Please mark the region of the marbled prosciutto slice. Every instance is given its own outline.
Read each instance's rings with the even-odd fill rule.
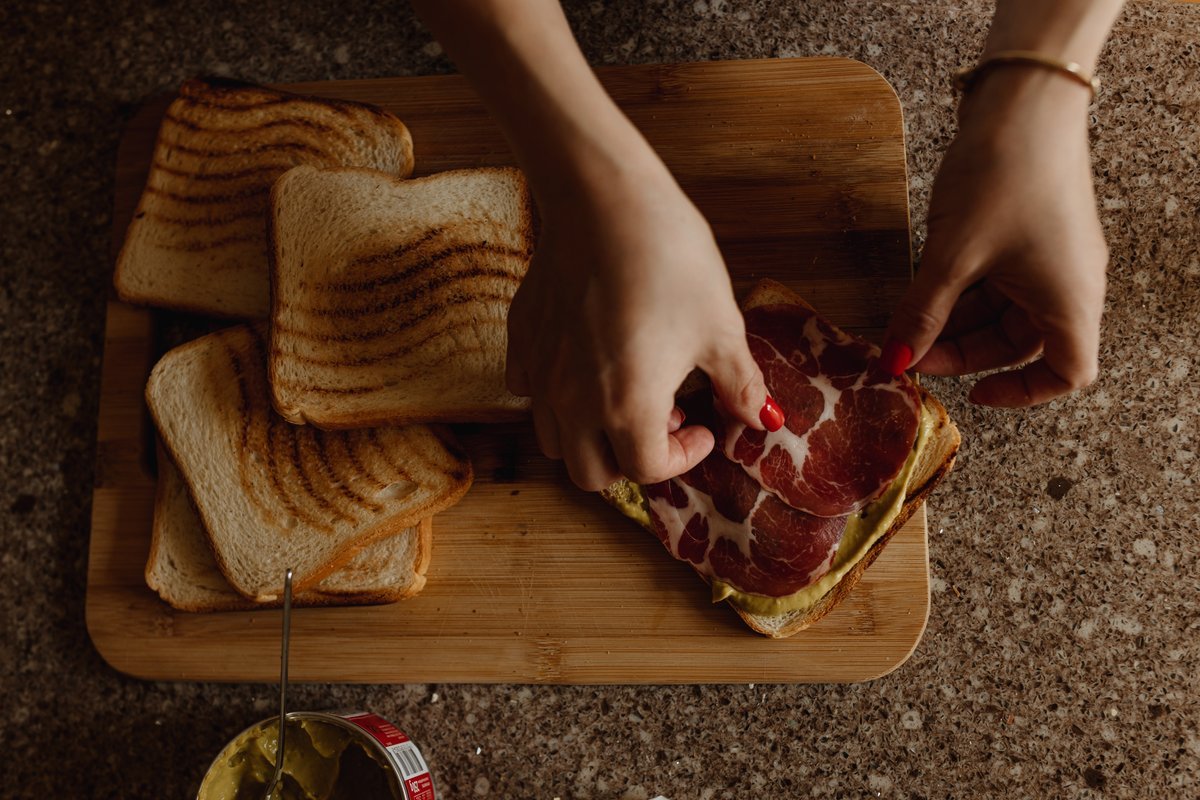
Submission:
[[[744,467],[754,481],[795,509],[821,517],[841,517],[859,510],[884,491],[902,468],[913,446],[920,420],[920,397],[908,377],[891,378],[879,365],[878,348],[841,331],[811,311],[796,304],[756,306],[745,313],[748,342],[770,393],[786,414],[786,425],[777,432],[758,431],[730,419],[721,435],[725,456]]]
[[[829,571],[846,524],[846,518],[821,518],[793,509],[763,488],[717,448],[694,469],[677,478],[643,487],[653,528],[664,545],[675,557],[691,564],[702,576],[718,578],[741,592],[777,597],[793,594],[814,582]],[[708,390],[680,401],[689,421],[717,428]]]

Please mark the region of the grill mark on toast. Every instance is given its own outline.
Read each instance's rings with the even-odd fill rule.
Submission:
[[[348,395],[360,395],[380,391],[380,387],[317,387],[282,379],[276,380],[278,386],[303,392],[309,392],[325,394]]]
[[[384,488],[388,483],[382,480],[367,467],[360,457],[357,451],[357,445],[361,443],[362,435],[355,431],[351,431],[352,439],[350,435],[342,441],[345,454],[355,472],[363,476],[378,488]]]
[[[326,479],[329,485],[336,488],[341,496],[353,503],[364,507],[372,513],[378,513],[384,510],[382,506],[349,486],[348,481],[344,480],[337,467],[337,462],[330,458],[326,444],[327,432],[317,429],[312,432],[312,441],[316,451],[318,468]]]
[[[209,111],[221,111],[244,112],[248,110],[296,105],[331,113],[347,119],[360,119],[364,115],[378,118],[401,130],[408,130],[395,115],[374,104],[277,91],[252,83],[224,85],[202,80],[191,80],[184,84],[178,97],[169,110],[181,109],[190,106]]]
[[[455,463],[450,473],[456,483],[460,483],[466,480],[469,473],[467,466],[469,462],[468,456],[450,429],[442,425],[429,425],[431,432],[451,456]]]
[[[258,234],[236,234],[217,239],[188,242],[156,242],[155,246],[163,250],[179,252],[202,252],[232,245],[250,242],[261,242],[262,236]]]
[[[419,349],[438,337],[465,329],[482,327],[479,320],[466,320],[439,327],[416,340],[407,342],[382,352],[350,358],[343,354],[336,353],[328,356],[311,355],[296,351],[286,354],[286,358],[295,362],[324,367],[355,367],[368,366],[383,361],[400,357]],[[502,329],[506,326],[504,320],[496,320],[485,323]],[[479,298],[469,298],[464,302],[472,302]]]
[[[289,423],[277,421],[273,414],[267,413],[267,470],[269,479],[277,497],[291,515],[326,533],[332,533],[332,527],[320,521],[306,511],[301,509],[287,493],[283,485],[280,473],[280,466],[276,459],[276,450],[282,450],[282,445],[279,440],[280,436],[287,437],[287,433],[283,426]],[[294,460],[295,456],[293,448],[288,448]]]
[[[306,106],[335,113],[345,117],[353,117],[358,112],[367,112],[375,116],[398,119],[388,112],[371,104],[350,102],[289,93],[276,93],[269,90],[258,88],[254,93],[260,95],[268,95],[244,103],[222,102],[227,98],[240,92],[222,92],[208,91],[202,96],[191,94],[181,95],[177,102],[207,110],[242,112],[249,110],[291,105]]]
[[[330,159],[329,154],[324,150],[313,145],[300,142],[290,142],[268,143],[244,148],[225,150],[216,150],[194,147],[175,141],[165,144],[168,149],[177,151],[190,155],[207,158],[222,158],[236,156],[255,155],[266,152],[285,151],[294,151],[306,153],[316,158]]]
[[[143,215],[167,224],[190,228],[202,226],[209,227],[228,224],[246,220],[263,219],[265,215],[263,209],[257,207],[233,212],[219,216],[197,217],[177,217],[153,210],[146,210]]]
[[[291,168],[295,163],[259,165],[238,170],[225,170],[209,172],[192,171],[169,166],[156,159],[152,165],[152,169],[176,177],[190,181],[220,181],[233,180],[260,175],[266,173],[281,174]]]
[[[195,217],[175,217],[166,213],[149,209],[143,212],[144,216],[153,218],[164,224],[177,225],[181,228],[211,228],[217,225],[227,225],[235,222],[260,221],[265,217],[265,212],[261,209],[255,208],[238,211],[234,211],[221,216]]]
[[[413,252],[438,237],[444,235],[447,230],[443,227],[435,227],[416,238],[402,244],[384,253],[377,254],[355,258],[348,263],[347,267],[370,267],[391,262]],[[347,282],[332,281],[316,284],[317,288],[335,291],[356,291],[361,282]]]
[[[303,435],[304,431],[296,426],[288,425],[287,429],[292,443],[290,451],[292,463],[303,489],[316,503],[319,507],[325,510],[334,517],[350,524],[357,524],[357,519],[347,514],[333,504],[330,499],[317,492],[308,471],[306,460],[303,455],[304,446]]]
[[[265,108],[293,102],[294,98],[282,95],[271,97],[262,97],[243,103],[220,102],[216,97],[228,97],[234,92],[222,92],[207,90],[203,96],[189,93],[181,95],[177,102],[209,110],[233,111],[237,112],[261,108]],[[254,94],[274,94],[260,89],[255,90]]]
[[[282,378],[277,378],[275,383],[278,387],[294,391],[300,394],[319,394],[345,396],[354,395],[362,395],[387,391],[395,385],[384,385],[345,387],[336,387],[312,385]],[[485,348],[481,347],[457,349],[456,355],[470,355],[485,352]]]
[[[375,452],[377,458],[385,464],[392,472],[396,479],[413,483],[417,483],[412,477],[407,470],[397,464],[390,456],[387,450],[379,440],[377,430],[369,427],[366,431],[366,439],[368,444]],[[404,441],[406,458],[420,457],[419,451],[408,441]],[[398,482],[394,480],[389,482]]]
[[[366,306],[348,307],[343,306],[305,307],[301,309],[303,314],[319,318],[344,319],[379,314],[395,310],[399,306],[411,304],[438,289],[454,284],[480,278],[495,278],[519,285],[522,279],[511,270],[491,267],[473,267],[435,276],[419,285],[411,287],[387,299]],[[284,303],[284,310],[288,310],[288,304]]]
[[[307,477],[296,462],[295,443],[295,432],[291,430],[292,426],[282,420],[268,407],[265,414],[266,432],[265,436],[268,478],[273,488],[276,497],[292,515],[323,532],[332,533],[333,527],[301,509],[287,492],[283,484],[280,467],[275,455],[285,450],[290,453],[292,461],[307,490],[311,493],[311,486],[307,484]],[[261,334],[256,327],[249,327],[252,356],[265,370],[266,358],[266,348]],[[262,394],[269,396],[269,388],[262,385]],[[280,442],[281,435],[285,440],[290,436],[291,442]]]
[[[444,302],[434,302],[416,314],[408,316],[403,320],[391,320],[384,326],[371,329],[332,333],[315,333],[307,326],[293,326],[279,319],[274,322],[275,328],[278,332],[298,339],[323,343],[337,343],[362,342],[391,336],[401,331],[396,327],[402,325],[405,331],[410,330],[431,317],[445,313],[455,305],[470,302],[483,302],[494,301],[509,304],[512,300],[512,293],[492,293],[488,294],[474,294],[456,301]],[[283,307],[285,312],[289,310],[285,303]]]
[[[302,117],[283,117],[271,119],[253,125],[241,127],[207,126],[179,116],[169,110],[164,116],[164,121],[181,127],[189,131],[202,133],[215,134],[246,135],[262,130],[287,126],[293,126],[308,130],[320,135],[339,135],[344,132],[332,126]]]
[[[239,357],[227,340],[227,335],[221,334],[220,341],[234,376],[238,394],[238,419],[240,452],[245,453],[249,442],[250,422],[249,398],[243,366]]]
[[[321,283],[320,288],[336,292],[368,292],[413,279],[456,256],[478,254],[525,259],[529,257],[528,250],[484,242],[452,245],[432,253],[415,264],[400,271],[358,281]],[[372,266],[389,263],[412,251],[430,239],[432,235],[428,234],[419,239],[402,245],[387,253],[355,259],[348,266]]]
[[[425,437],[418,437],[404,436],[404,445],[405,463],[406,467],[415,466],[418,472],[441,472],[438,463],[427,453],[428,441]],[[402,472],[406,479],[410,479],[410,469],[397,467],[398,471]]]
[[[200,195],[189,195],[183,194],[147,184],[144,190],[146,194],[162,197],[175,202],[191,205],[224,203],[250,199],[267,199],[270,190],[270,186],[257,186],[244,190],[222,194]]]
[[[470,469],[469,462],[466,455],[453,439],[449,429],[443,425],[426,425],[434,441],[425,440],[425,447],[410,447],[417,457],[411,461],[418,461],[426,471],[443,472],[444,459],[438,449],[442,447],[455,463],[449,471],[453,481],[460,483],[465,480]]]
[[[239,430],[239,441],[240,445],[237,461],[239,481],[245,494],[264,517],[268,517],[269,511],[263,500],[255,489],[258,483],[250,478],[251,466],[247,463],[253,423],[250,395],[245,365],[239,352],[229,341],[230,335],[221,331],[219,338],[230,368],[234,374],[238,392]]]

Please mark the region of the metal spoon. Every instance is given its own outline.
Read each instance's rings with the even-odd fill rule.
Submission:
[[[293,569],[288,568],[285,573],[281,647],[278,735],[274,774],[263,795],[263,800],[272,800],[276,788],[281,782],[284,763],[286,722],[286,692],[288,680],[288,652],[289,648]]]

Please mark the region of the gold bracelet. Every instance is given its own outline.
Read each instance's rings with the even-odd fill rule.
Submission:
[[[1015,64],[1025,64],[1039,66],[1057,71],[1089,88],[1094,101],[1100,87],[1100,78],[1089,75],[1079,63],[1057,60],[1033,51],[1010,50],[997,52],[980,61],[976,66],[958,71],[954,75],[954,87],[961,92],[966,92],[986,72],[997,66]]]

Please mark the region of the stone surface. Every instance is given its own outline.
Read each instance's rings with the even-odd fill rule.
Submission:
[[[1094,166],[1112,262],[1099,383],[1081,395],[1027,412],[991,412],[967,404],[965,381],[933,381],[965,436],[958,469],[930,505],[933,610],[925,638],[910,661],[885,679],[855,686],[566,687],[445,685],[296,687],[296,707],[366,706],[401,724],[424,746],[445,797],[675,798],[1056,796],[1129,798],[1194,792],[1200,778],[1200,590],[1196,451],[1200,444],[1200,245],[1200,118],[1200,8],[1138,3],[1127,9],[1102,60],[1105,89],[1093,110]],[[196,73],[222,73],[265,82],[448,72],[449,61],[403,3],[114,3],[17,2],[0,9],[0,174],[3,178],[0,254],[0,564],[4,795],[10,797],[189,797],[224,740],[274,707],[271,686],[144,683],[113,673],[91,648],[84,625],[84,588],[104,303],[108,282],[112,167],[121,126],[139,101]],[[913,218],[919,242],[935,166],[954,129],[948,72],[973,60],[986,28],[988,5],[980,2],[699,2],[569,3],[569,13],[590,61],[616,63],[832,54],[861,58],[894,84],[906,110]]]

